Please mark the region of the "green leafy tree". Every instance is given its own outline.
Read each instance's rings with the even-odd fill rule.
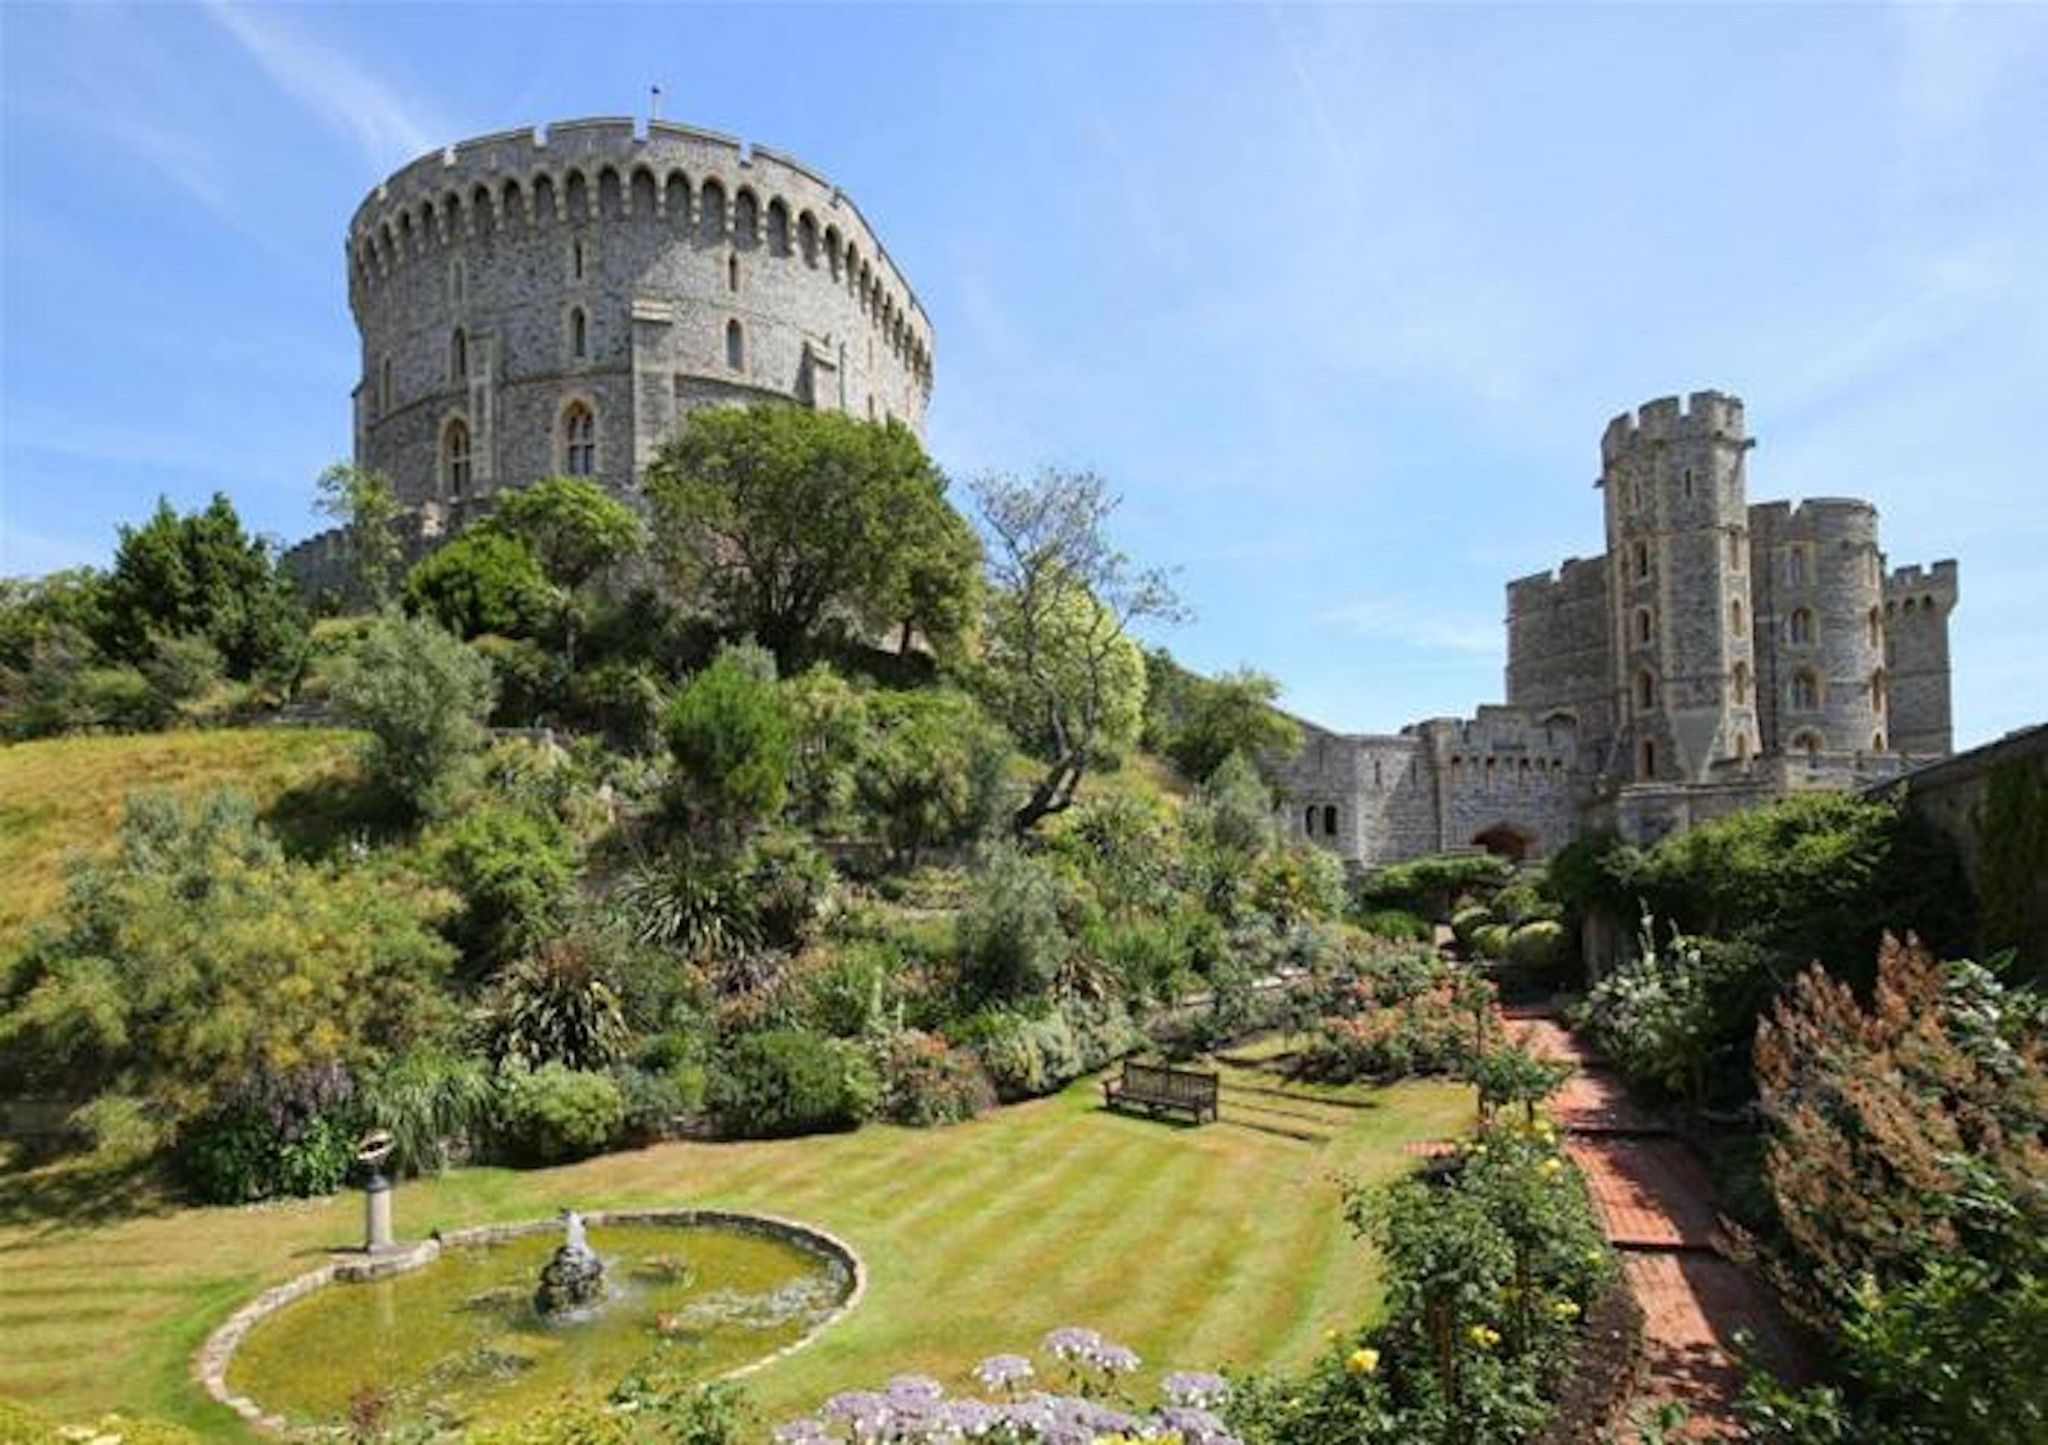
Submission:
[[[1301,745],[1300,726],[1273,706],[1280,688],[1276,679],[1250,668],[1242,668],[1211,679],[1190,678],[1178,723],[1172,730],[1165,750],[1187,778],[1203,781],[1234,752],[1243,754],[1264,770],[1273,762],[1293,755]]]
[[[404,548],[399,529],[403,509],[388,477],[381,472],[337,462],[323,471],[316,483],[316,509],[347,530],[347,544],[358,584],[373,607],[383,607],[390,599],[392,586],[403,559]]]
[[[736,845],[753,825],[772,819],[785,804],[794,754],[794,729],[776,682],[773,660],[761,648],[741,646],[724,648],[713,662],[689,680],[677,694],[665,718],[664,733],[676,766],[675,782],[688,808],[716,835]]]
[[[1135,743],[1142,720],[1145,683],[1144,657],[1126,629],[1139,619],[1176,619],[1182,611],[1164,572],[1137,569],[1109,542],[1106,525],[1116,506],[1100,476],[1045,470],[1030,480],[992,473],[972,486],[990,540],[988,569],[993,588],[983,686],[994,712],[1045,767],[1011,822],[1020,834],[1070,806],[1085,772]]]
[[[643,535],[640,520],[632,509],[588,478],[552,477],[501,495],[485,528],[525,543],[541,571],[557,587],[565,657],[571,672],[575,666],[579,594],[601,571],[637,552]]]
[[[954,690],[876,693],[866,709],[867,729],[856,774],[857,798],[880,822],[897,860],[914,864],[924,848],[969,838],[985,824],[998,800],[990,783],[999,778],[1011,741],[972,698]]]
[[[569,849],[559,825],[552,818],[501,804],[468,809],[435,842],[433,850],[440,876],[463,899],[463,907],[450,921],[449,931],[474,973],[485,976],[539,944],[560,918],[574,882]]]
[[[377,619],[339,671],[334,692],[345,716],[372,733],[371,769],[401,805],[414,816],[432,817],[448,809],[464,767],[481,751],[494,690],[490,663],[432,621],[388,614]]]
[[[830,620],[850,620],[871,629],[893,626],[922,634],[942,654],[956,645],[972,618],[978,549],[971,530],[945,499],[946,481],[900,421],[879,425],[831,413],[778,405],[697,410],[648,472],[657,546],[673,576],[687,590],[699,592],[730,633],[754,636],[789,667]]]
[[[204,510],[180,516],[165,499],[143,526],[121,528],[114,564],[107,578],[102,602],[100,644],[113,659],[138,663],[152,654],[160,637],[204,636],[220,653],[231,676],[244,680],[258,673],[295,677],[306,649],[307,624],[290,587],[277,571],[269,544],[246,533],[229,498],[218,493]]]
[[[137,794],[127,800],[114,857],[80,866],[56,920],[38,932],[12,962],[0,1000],[0,1058],[7,1059],[8,1089],[45,1088],[83,1097],[114,1095],[141,1099],[166,1124],[194,1119],[232,1101],[257,1070],[283,1076],[339,1063],[355,1071],[453,1026],[453,1008],[441,984],[455,953],[431,928],[438,902],[359,870],[339,873],[290,862],[257,822],[247,796],[217,791],[188,808],[167,794]]]
[[[403,601],[408,612],[428,615],[465,640],[485,634],[519,638],[534,636],[562,606],[558,590],[549,583],[529,545],[513,536],[474,527],[416,564],[406,576]]]

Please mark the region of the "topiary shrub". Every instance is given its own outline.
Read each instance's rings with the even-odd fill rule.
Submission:
[[[1532,981],[1554,981],[1568,969],[1570,962],[1567,935],[1559,921],[1537,920],[1524,923],[1513,929],[1507,941],[1506,960],[1512,966],[1528,975]]]
[[[1474,945],[1474,934],[1481,928],[1499,921],[1493,910],[1485,905],[1472,905],[1459,909],[1453,916],[1450,924],[1454,936],[1460,944],[1470,950]]]
[[[873,1115],[880,1098],[880,1081],[860,1048],[802,1029],[776,1029],[741,1035],[718,1057],[707,1081],[706,1102],[723,1132],[733,1137],[777,1137],[852,1129]]]
[[[617,1138],[625,1121],[625,1103],[618,1085],[608,1074],[576,1070],[552,1062],[537,1069],[509,1068],[503,1071],[497,1134],[508,1157],[515,1162],[543,1166],[575,1160],[600,1151]]]
[[[1506,959],[1511,932],[1508,925],[1500,923],[1485,923],[1473,929],[1469,947],[1481,957],[1497,961]]]

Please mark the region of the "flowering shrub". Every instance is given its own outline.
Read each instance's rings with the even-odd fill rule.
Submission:
[[[952,1048],[944,1038],[914,1030],[901,1030],[881,1041],[875,1048],[882,1076],[882,1115],[893,1122],[922,1127],[966,1120],[995,1107],[994,1089],[974,1054]]]
[[[1492,985],[1472,975],[1440,963],[1419,968],[1413,964],[1368,972],[1339,991],[1333,1011],[1325,1017],[1295,1067],[1306,1076],[1333,1082],[1453,1072],[1472,1056],[1482,1030],[1497,1035]]]
[[[1465,1145],[1453,1176],[1440,1183],[1408,1178],[1379,1193],[1352,1192],[1346,1212],[1356,1230],[1376,1240],[1387,1266],[1387,1318],[1369,1332],[1333,1336],[1305,1377],[1245,1380],[1225,1412],[1230,1424],[1251,1445],[1392,1445],[1396,1442],[1515,1442],[1530,1438],[1548,1416],[1587,1310],[1613,1283],[1613,1264],[1576,1171],[1560,1154],[1551,1126],[1494,1124],[1484,1127]]]
[[[904,1445],[956,1445],[964,1439],[998,1442],[1002,1445],[1102,1445],[1106,1442],[1177,1441],[1182,1445],[1239,1445],[1217,1411],[1232,1393],[1229,1383],[1214,1373],[1173,1373],[1163,1383],[1161,1402],[1146,1410],[1127,1400],[1119,1383],[1142,1363],[1134,1352],[1088,1329],[1070,1326],[1051,1331],[1042,1342],[1042,1352],[1056,1362],[1065,1387],[1061,1392],[1030,1388],[1041,1375],[1031,1359],[1013,1353],[982,1360],[972,1373],[987,1397],[948,1397],[939,1382],[920,1376],[900,1376],[878,1391],[852,1391],[833,1396],[816,1415],[791,1421],[773,1432],[778,1445],[826,1445],[830,1442],[900,1442]]]

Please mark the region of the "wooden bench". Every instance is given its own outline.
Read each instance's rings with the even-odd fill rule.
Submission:
[[[1118,1078],[1103,1080],[1106,1107],[1137,1106],[1154,1115],[1163,1110],[1187,1112],[1195,1124],[1218,1118],[1219,1080],[1218,1074],[1126,1061]]]

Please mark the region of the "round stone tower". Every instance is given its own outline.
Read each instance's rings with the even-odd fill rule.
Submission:
[[[700,405],[774,398],[921,429],[933,379],[932,329],[914,294],[849,196],[795,160],[729,138],[669,123],[586,119],[469,140],[416,160],[381,184],[358,208],[348,232],[349,297],[362,339],[362,375],[354,394],[356,462],[387,474],[430,538],[497,491],[554,474],[588,475],[630,495],[659,446]]]
[[[1884,561],[1878,545],[1878,515],[1873,505],[1860,499],[1819,498],[1764,506],[1755,509],[1754,569],[1758,580],[1757,642],[1766,660],[1766,730],[1771,750],[1794,758],[1891,751],[1888,684],[1885,668]]]
[[[1748,447],[1741,401],[1716,392],[1700,392],[1681,405],[1676,397],[1653,401],[1610,422],[1602,441],[1613,690],[1618,728],[1615,771],[1638,781],[1700,781],[1716,763],[1746,761],[1759,750],[1750,608],[1748,520],[1743,464]]]

